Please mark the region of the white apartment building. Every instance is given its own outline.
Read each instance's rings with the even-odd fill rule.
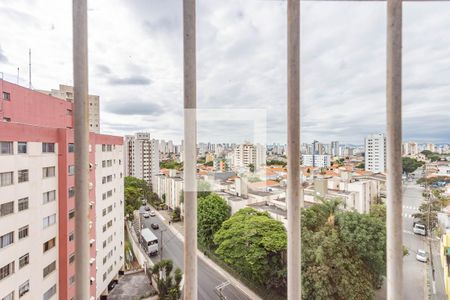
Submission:
[[[39,142],[0,142],[0,285],[0,299],[10,300],[17,299],[25,300],[40,299],[57,299],[59,294],[58,281],[58,228],[57,224],[58,216],[58,145],[54,146],[53,152],[43,152],[43,145]]]
[[[89,103],[89,129],[91,132],[100,133],[100,117],[99,110],[100,112],[99,105],[99,95],[88,95]],[[50,91],[45,91],[41,90],[40,92],[61,99],[68,101],[73,103],[74,99],[74,88],[71,86],[59,84],[59,89],[53,89]]]
[[[180,207],[183,212],[183,204],[181,200],[183,188],[183,180],[180,174],[175,170],[169,170],[168,174],[159,174],[155,176],[156,181],[156,185],[155,191],[160,199],[164,199],[167,206],[171,209],[175,209],[176,207]]]
[[[418,154],[419,153],[418,148],[418,146],[416,142],[410,141],[411,142],[406,142],[402,144],[402,155],[405,156],[414,156]]]
[[[324,168],[330,167],[331,163],[331,156],[329,155],[322,155],[314,154],[308,155],[310,154],[308,154],[302,155],[303,162],[302,165],[305,166]]]
[[[124,183],[124,169],[123,158],[124,154],[122,145],[114,145],[109,149],[103,147],[106,145],[98,144],[95,145],[96,157],[96,171],[95,175],[97,184],[95,193],[97,199],[95,208],[96,214],[96,238],[95,243],[96,251],[96,255],[95,259],[97,268],[96,273],[96,296],[97,300],[101,295],[106,295],[108,291],[108,285],[113,279],[117,279],[118,274],[124,263]]]
[[[126,176],[131,176],[142,179],[148,182],[150,186],[154,187],[156,184],[156,180],[155,176],[159,173],[159,144],[157,140],[151,140],[150,133],[137,133],[133,136],[125,136],[125,172]]]
[[[258,169],[266,164],[266,146],[258,144],[254,145],[249,143],[244,144],[238,145],[234,148],[233,157],[233,164],[235,168],[247,167],[252,163],[256,169]]]
[[[370,171],[375,173],[386,172],[386,138],[384,134],[373,134],[366,137],[365,142],[365,170]]]

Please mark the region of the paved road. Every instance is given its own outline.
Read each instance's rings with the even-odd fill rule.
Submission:
[[[158,256],[152,257],[153,262],[161,259],[161,252],[163,259],[171,259],[173,262],[175,267],[179,267],[183,270],[183,244],[166,226],[158,217],[151,217],[146,219],[142,217],[144,227],[150,228],[158,238],[159,239],[160,249],[162,245],[162,250]],[[215,292],[215,287],[227,280],[200,259],[198,259],[198,299],[212,300],[219,299],[218,295]],[[233,285],[228,285],[223,292],[228,300],[245,300],[249,298]],[[156,223],[160,226],[158,230],[154,230],[150,227],[151,223]],[[144,208],[141,206],[141,212],[144,212]]]

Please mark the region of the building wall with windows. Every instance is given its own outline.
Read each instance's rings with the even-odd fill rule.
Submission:
[[[322,168],[326,168],[330,167],[331,163],[331,155],[307,154],[303,154],[302,157],[302,165]]]
[[[75,289],[75,201],[74,138],[72,115],[65,113],[72,108],[73,103],[65,101],[3,81],[1,94],[8,93],[8,100],[0,99],[0,118],[8,118],[0,123],[0,205],[6,216],[0,216],[0,236],[13,232],[13,242],[10,246],[10,235],[0,240],[6,247],[0,249],[0,269],[14,260],[14,268],[5,269],[4,273],[13,273],[0,280],[0,300],[11,293],[18,299],[19,288],[25,280],[29,280],[29,290],[24,299],[74,299]],[[115,235],[115,257],[123,256],[123,201],[114,201],[123,196],[123,180],[121,176],[123,165],[123,137],[102,135],[91,132],[89,151],[90,171],[89,196],[90,200],[91,278],[91,294],[93,298],[103,291],[104,283],[97,280],[97,228],[97,223],[103,224],[103,215],[97,218],[96,211],[103,208],[102,198],[97,197],[107,188],[102,183],[102,178],[97,180],[97,171],[103,174],[101,169],[103,160],[108,160],[107,155],[117,162],[111,165],[114,170],[108,182],[115,189],[118,196],[110,200],[116,203],[111,214],[117,220],[110,226]],[[29,250],[29,265],[19,270],[19,259],[25,249]],[[18,199],[29,197],[29,210],[18,211]],[[117,258],[109,277],[116,276],[122,265],[122,260]],[[29,237],[19,240],[19,228],[29,225]],[[7,204],[14,200],[13,214],[8,212],[12,209]]]
[[[57,199],[58,183],[57,176],[58,150],[56,145],[54,152],[42,153],[42,143],[34,142],[20,143],[20,153],[18,149],[19,145],[18,141],[5,141],[0,137],[0,148],[4,151],[0,155],[0,171],[1,175],[0,192],[0,300],[12,293],[16,299],[42,299],[44,293],[58,282],[58,273],[48,268],[44,278],[44,269],[53,262],[57,265],[58,252],[57,237],[58,229],[56,223],[58,212],[58,203]],[[45,242],[55,239],[51,247],[44,248]],[[53,167],[54,172],[43,172],[44,168]],[[8,172],[12,172],[12,182],[9,177]],[[5,131],[0,128],[0,136]],[[9,265],[8,270],[4,267]],[[10,151],[5,151],[8,147]]]
[[[370,171],[376,173],[385,172],[386,168],[386,138],[384,134],[373,134],[368,136],[365,140],[365,170]]]

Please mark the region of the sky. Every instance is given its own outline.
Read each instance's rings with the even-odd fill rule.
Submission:
[[[286,1],[268,0],[197,0],[197,97],[199,112],[198,141],[238,142],[249,141],[286,143],[287,92],[286,37]],[[183,134],[183,85],[182,0],[90,0],[89,5],[89,92],[100,96],[101,131],[108,134],[123,135],[143,131],[151,132],[151,137],[179,142]],[[301,8],[301,142],[338,140],[342,143],[362,144],[366,135],[385,131],[386,13],[386,3],[348,2],[303,2]],[[432,3],[403,3],[403,139],[421,142],[450,143],[450,13],[450,2]],[[32,88],[37,89],[52,89],[61,84],[72,84],[72,0],[0,0],[0,70],[7,81],[17,82],[17,67],[20,71],[19,84],[28,86],[28,49],[32,48]]]

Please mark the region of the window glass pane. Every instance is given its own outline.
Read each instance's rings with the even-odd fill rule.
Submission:
[[[18,152],[19,154],[23,154],[27,153],[27,142],[18,142]]]
[[[29,199],[27,198],[23,198],[18,200],[18,211],[22,211],[28,209],[29,203]]]
[[[12,202],[5,203],[0,205],[0,217],[8,215],[14,213],[14,201],[10,201]]]
[[[2,141],[1,143],[0,141],[0,154],[5,155],[9,155],[13,154],[13,142],[6,142]]]
[[[27,170],[19,170],[18,173],[18,181],[19,183],[23,182],[27,182],[29,179],[29,171]]]

